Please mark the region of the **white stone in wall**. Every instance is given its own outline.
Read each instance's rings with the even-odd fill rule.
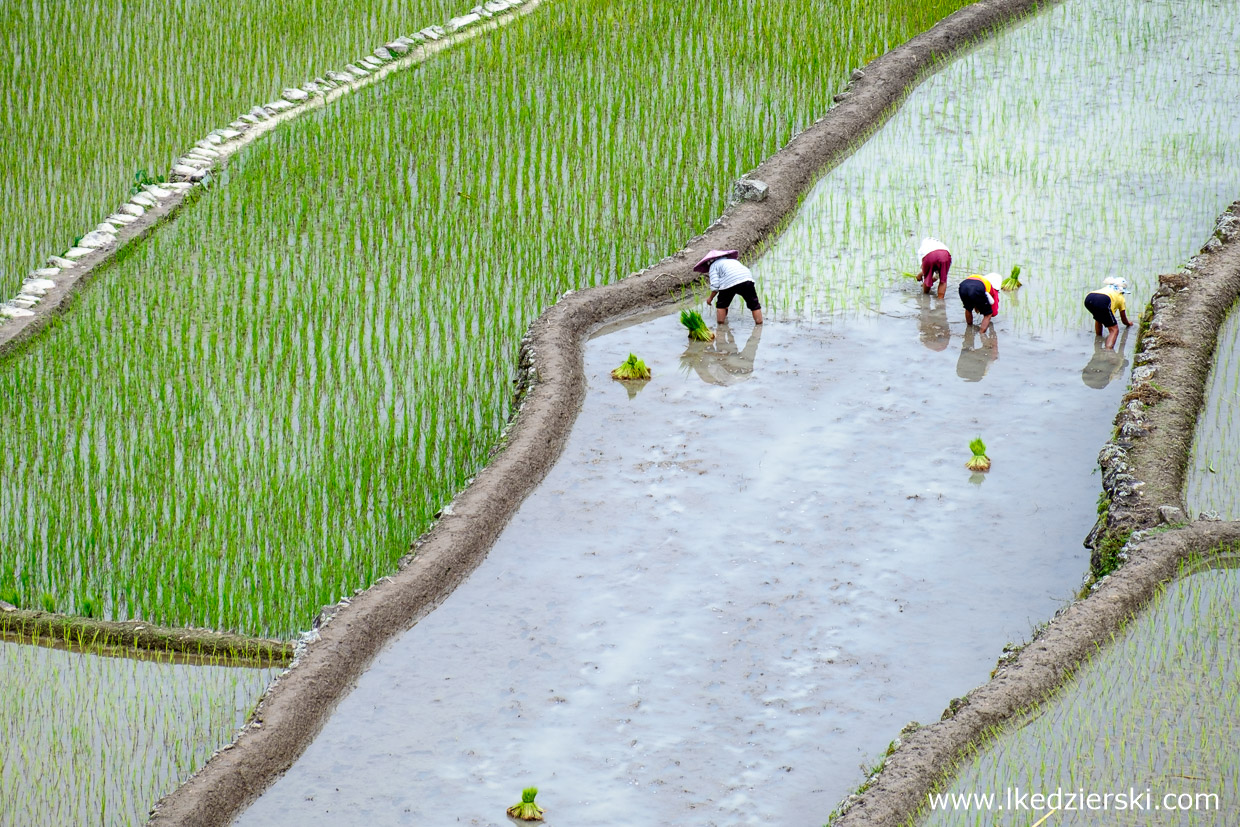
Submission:
[[[508,0],[489,0],[483,4],[484,8],[496,14],[508,11],[512,7]]]
[[[282,99],[278,99],[264,105],[264,109],[273,114],[284,112],[295,108],[295,103]]]
[[[495,17],[494,13],[486,9],[481,5],[471,8],[471,13],[475,14],[488,19]]]
[[[76,261],[76,260],[84,257],[95,251],[93,249],[79,246],[72,247],[64,254],[66,258]]]
[[[298,103],[306,101],[309,97],[308,93],[300,89],[294,88],[285,88],[281,94],[284,99],[290,101]]]
[[[218,145],[224,142],[223,138],[218,135],[213,133],[209,133],[204,140],[209,145]],[[198,145],[202,145],[201,141]]]
[[[60,275],[60,268],[46,267],[48,268],[39,268],[33,271],[30,277],[26,278],[26,283],[43,281],[47,281],[49,289],[54,285],[50,280]]]
[[[250,110],[248,114],[256,119],[256,121],[267,121],[271,116],[260,106],[255,106]]]
[[[169,190],[157,185],[144,185],[143,189],[152,196],[158,199],[162,199],[171,197],[173,193]]]
[[[163,186],[176,192],[184,192],[193,189],[193,185],[188,183],[180,182],[165,182]]]
[[[0,316],[11,318],[16,318],[33,316],[34,312],[27,309],[15,307],[11,305],[5,304],[0,306]]]
[[[49,266],[56,267],[60,269],[68,269],[76,267],[76,262],[73,261],[61,256],[54,255],[49,257],[47,262]]]
[[[384,65],[383,62],[372,56],[366,56],[359,62],[365,67],[371,70],[376,70],[380,68]]]
[[[52,280],[44,278],[29,278],[24,281],[21,288],[22,292],[28,294],[38,296],[42,296],[55,287],[55,283]]]
[[[481,21],[481,16],[476,13],[473,13],[458,17],[451,18],[447,23],[445,28],[450,32],[455,32],[464,29]]]
[[[107,233],[113,235],[117,235],[118,229],[116,226],[105,221],[96,226],[95,231]]]
[[[145,214],[145,209],[138,205],[130,203],[119,206],[119,212],[127,213],[132,216],[139,217]],[[174,167],[173,172],[176,172],[176,167]]]
[[[237,119],[230,122],[230,127],[239,130],[249,129],[248,128],[251,122],[243,120],[243,118],[247,116],[242,116]]]
[[[348,73],[355,79],[361,79],[369,76],[370,72],[361,68],[354,64],[348,64],[345,68]]]
[[[218,130],[218,134],[226,140],[233,140],[242,137],[243,133],[241,131],[229,128],[222,128]]]
[[[20,308],[31,308],[40,301],[39,297],[26,294],[20,294],[9,303],[13,306]]]
[[[328,78],[329,78],[343,84],[350,84],[355,79],[346,74],[334,70],[327,73]]]
[[[446,35],[446,31],[443,26],[437,25],[433,25],[427,28],[433,31],[442,37]]]
[[[417,33],[429,40],[435,41],[440,39],[442,35],[435,31],[433,27],[426,27]]]
[[[206,139],[196,142],[194,149],[195,149],[213,158],[219,157],[220,153],[210,141]]]
[[[136,222],[138,218],[130,214],[118,212],[111,215],[106,220],[113,223],[126,225]]]
[[[77,246],[90,249],[103,248],[115,244],[117,239],[113,234],[96,230],[85,234],[79,241]]]
[[[384,48],[391,54],[395,56],[402,56],[406,54],[410,51],[410,46],[398,39],[385,44]],[[379,50],[376,50],[376,54],[379,54]]]
[[[426,38],[419,33],[412,33],[414,34],[398,37],[397,42],[403,43],[409,46],[411,49],[425,42]]]
[[[153,197],[146,193],[137,193],[130,200],[130,202],[149,208],[156,206],[157,202]]]
[[[382,46],[375,49],[373,53],[376,58],[384,62],[389,62],[395,59],[395,57],[391,50],[384,46]]]
[[[204,168],[191,166],[183,163],[180,163],[173,166],[172,172],[191,181],[199,180],[204,177],[208,170]]]

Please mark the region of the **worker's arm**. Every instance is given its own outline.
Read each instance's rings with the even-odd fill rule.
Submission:
[[[706,301],[706,305],[711,305],[716,296],[718,291],[712,290],[709,295]]]
[[[1134,324],[1128,319],[1126,314],[1126,310],[1120,310],[1120,316],[1122,321],[1125,326],[1130,327]]]

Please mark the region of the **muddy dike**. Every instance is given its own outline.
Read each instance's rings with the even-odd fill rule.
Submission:
[[[561,454],[585,394],[583,343],[592,329],[619,316],[672,301],[703,277],[691,267],[709,248],[739,249],[743,257],[754,258],[795,213],[806,190],[879,127],[921,79],[958,51],[1040,7],[1032,0],[984,0],[958,12],[855,73],[848,89],[837,97],[837,104],[820,120],[736,183],[735,203],[701,235],[676,254],[614,284],[568,293],[535,322],[523,342],[516,381],[519,407],[500,451],[443,513],[434,528],[416,542],[396,573],[331,610],[331,619],[313,633],[291,669],[273,682],[242,734],[153,810],[150,824],[227,824],[295,762],[385,644],[430,612],[477,567],[525,497],[543,480]]]
[[[1130,388],[1115,421],[1115,435],[1098,456],[1103,475],[1103,498],[1099,521],[1085,542],[1092,549],[1091,566],[1095,577],[1105,576],[1122,562],[1119,555],[1125,540],[1135,530],[1185,522],[1189,517],[1184,500],[1185,477],[1196,423],[1202,404],[1220,327],[1240,294],[1240,200],[1221,215],[1209,240],[1181,271],[1158,276],[1159,284],[1141,318]]]
[[[1190,522],[1182,503],[1185,471],[1220,327],[1240,293],[1240,204],[1238,200],[1221,216],[1209,241],[1181,272],[1159,276],[1159,286],[1142,316],[1131,383],[1115,420],[1115,434],[1098,455],[1104,482],[1099,521],[1085,542],[1092,550],[1092,582],[1085,597],[1064,608],[1021,649],[1003,654],[990,682],[951,702],[939,722],[924,727],[911,723],[895,740],[881,764],[859,792],[849,797],[829,822],[837,827],[908,824],[927,800],[927,796],[989,731],[1031,706],[1046,700],[1072,673],[1156,595],[1159,586],[1175,578],[1183,562],[1219,550],[1234,550],[1240,542],[1240,521],[1222,521],[1207,513]]]
[[[158,656],[178,663],[265,667],[289,665],[295,655],[292,642],[250,637],[202,629],[162,627],[140,621],[118,622],[68,616],[39,611],[0,607],[0,639],[75,651],[88,651],[98,654],[140,658]]]

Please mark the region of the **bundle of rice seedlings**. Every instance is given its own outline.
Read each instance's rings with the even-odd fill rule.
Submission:
[[[680,315],[681,323],[689,330],[688,339],[696,341],[712,341],[715,337],[714,333],[708,329],[702,315],[698,312],[694,310],[683,310]]]
[[[905,277],[913,279],[920,280],[921,278],[921,274],[912,272],[904,271],[901,274]]]
[[[630,353],[625,361],[618,367],[611,372],[611,378],[618,380],[647,380],[651,378],[651,372],[649,368],[641,359]]]
[[[989,458],[985,455],[986,447],[980,436],[969,442],[969,447],[973,455],[971,459],[967,462],[965,467],[972,471],[979,472],[986,472],[990,470],[991,462]]]
[[[543,809],[534,803],[538,790],[535,786],[523,789],[521,802],[509,807],[506,812],[511,817],[528,821],[543,821]]]
[[[1019,277],[1021,270],[1020,265],[1015,265],[1012,269],[1010,276],[1002,281],[1000,288],[1005,291],[1015,290],[1022,286]]]

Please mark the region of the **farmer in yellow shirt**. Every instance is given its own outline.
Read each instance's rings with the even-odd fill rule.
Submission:
[[[1088,293],[1083,304],[1095,318],[1095,336],[1101,336],[1104,326],[1108,332],[1103,348],[1113,350],[1118,337],[1118,325],[1114,314],[1117,310],[1124,325],[1128,327],[1133,326],[1126,315],[1125,294],[1130,291],[1126,279],[1116,277],[1106,278],[1102,289]]]
[[[977,312],[983,316],[979,329],[981,333],[986,333],[990,326],[992,318],[998,314],[999,300],[998,288],[1001,278],[998,273],[990,273],[985,276],[974,274],[961,281],[958,288],[959,295],[964,309],[966,323],[970,328],[974,323],[973,312]]]

